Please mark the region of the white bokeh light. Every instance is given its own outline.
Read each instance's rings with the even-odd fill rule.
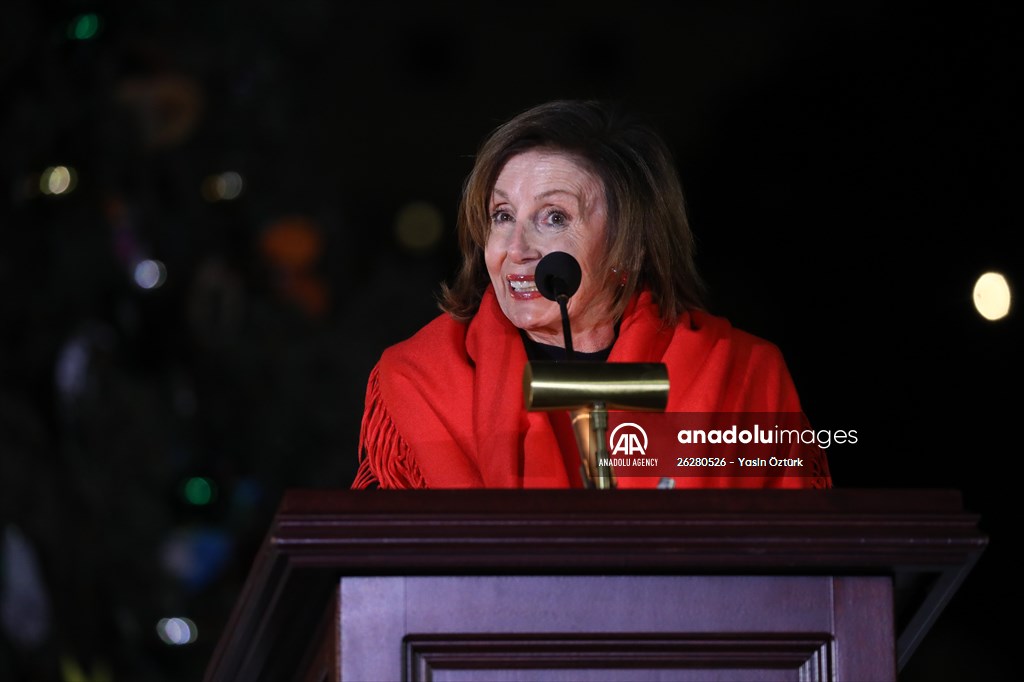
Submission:
[[[71,192],[75,187],[77,175],[73,168],[65,166],[55,166],[46,168],[40,176],[39,186],[42,193],[48,195],[59,195]]]
[[[1011,293],[1008,282],[1002,274],[995,272],[986,272],[979,277],[974,286],[973,293],[973,299],[975,307],[979,314],[986,319],[992,321],[1004,318],[1009,312],[1011,301]]]
[[[218,174],[207,176],[202,183],[201,192],[204,198],[210,202],[234,200],[240,196],[244,188],[244,179],[240,174],[234,171],[229,171]]]
[[[198,637],[198,631],[194,622],[187,618],[177,617],[163,618],[157,623],[156,630],[159,637],[165,644],[176,646],[186,645],[195,642]]]
[[[166,279],[166,269],[162,262],[156,260],[146,259],[137,263],[134,269],[133,276],[136,285],[143,289],[151,290],[160,287]]]

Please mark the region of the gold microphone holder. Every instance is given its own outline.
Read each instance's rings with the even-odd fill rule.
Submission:
[[[610,489],[617,485],[609,460],[607,445],[608,410],[645,411],[663,411],[667,405],[669,384],[666,366],[661,363],[528,362],[524,370],[523,385],[526,410],[542,411],[569,410],[581,460],[581,474],[587,488]]]

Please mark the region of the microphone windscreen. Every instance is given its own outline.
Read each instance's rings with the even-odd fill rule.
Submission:
[[[535,273],[535,284],[542,295],[549,300],[555,301],[561,295],[568,297],[574,296],[580,285],[582,276],[580,264],[573,256],[565,252],[557,251],[545,255],[538,263]]]

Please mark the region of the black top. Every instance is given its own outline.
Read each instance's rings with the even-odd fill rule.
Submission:
[[[540,343],[530,339],[526,333],[520,329],[520,335],[523,340],[528,361],[566,362],[567,358],[566,348]],[[575,361],[590,362],[606,362],[615,339],[609,347],[595,352],[582,352],[574,349]],[[618,332],[618,328],[616,324],[616,339]]]

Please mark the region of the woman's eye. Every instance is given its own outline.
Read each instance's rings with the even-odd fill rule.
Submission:
[[[500,209],[492,212],[491,219],[492,223],[501,223],[514,222],[514,219],[511,214],[507,211]]]
[[[554,210],[547,213],[544,218],[543,222],[552,226],[559,227],[563,227],[569,223],[569,217],[561,211]]]

